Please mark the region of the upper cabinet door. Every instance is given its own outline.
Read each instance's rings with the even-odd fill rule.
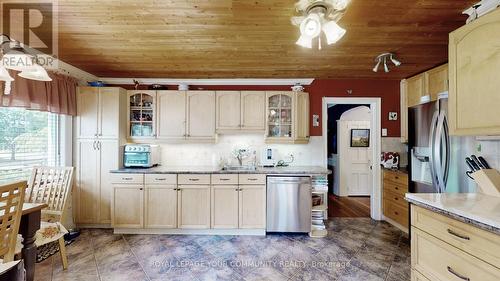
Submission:
[[[203,139],[211,139],[215,138],[215,92],[211,91],[187,91],[187,137],[194,139],[198,138]]]
[[[79,87],[77,95],[77,132],[78,138],[93,138],[97,137],[98,133],[98,119],[99,97],[99,88],[91,87]]]
[[[240,91],[216,91],[216,126],[217,132],[227,130],[238,130],[241,128],[240,115]]]
[[[157,96],[158,104],[157,108],[158,118],[158,128],[157,137],[161,139],[180,139],[186,136],[186,91],[158,91]]]
[[[449,51],[450,90],[449,95],[449,114],[450,134],[459,135],[500,135],[500,120],[498,112],[500,107],[500,81],[498,73],[500,72],[500,37],[498,33],[500,29],[500,9],[494,11],[455,31],[450,34]]]
[[[433,101],[437,100],[439,94],[448,91],[448,64],[446,64],[441,66],[434,68],[426,72],[426,93],[430,94],[430,99]]]
[[[120,88],[101,88],[99,92],[99,102],[98,135],[101,138],[119,138],[120,122],[119,118],[120,116]]]
[[[407,79],[407,99],[408,107],[411,107],[417,105],[421,103],[421,98],[426,95],[425,94],[425,73],[420,74]]]
[[[295,115],[295,119],[294,126],[295,130],[294,134],[295,142],[297,143],[304,142],[308,142],[309,138],[309,94],[305,92],[296,92]]]
[[[156,91],[128,91],[128,110],[129,108],[128,130],[130,138],[147,139],[156,138],[156,132],[155,124],[156,118]]]
[[[267,141],[287,142],[292,141],[293,121],[294,123],[292,109],[293,107],[294,93],[290,92],[267,92],[267,124],[266,133]]]
[[[251,131],[265,131],[265,105],[266,97],[265,92],[259,91],[242,91],[241,94],[241,129]]]

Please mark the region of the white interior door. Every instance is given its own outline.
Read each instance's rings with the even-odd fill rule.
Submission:
[[[339,134],[340,170],[340,182],[341,196],[370,196],[372,189],[372,168],[371,170],[372,161],[371,157],[372,153],[372,141],[370,141],[369,147],[351,147],[351,129],[370,129],[370,121],[339,121],[339,126],[338,130]]]

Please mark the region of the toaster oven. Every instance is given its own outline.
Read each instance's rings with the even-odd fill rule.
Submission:
[[[125,144],[123,159],[124,167],[138,167],[147,168],[156,166],[160,164],[160,148],[158,145],[140,144]]]

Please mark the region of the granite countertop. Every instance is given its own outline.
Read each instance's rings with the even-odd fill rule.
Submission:
[[[111,173],[124,173],[147,174],[272,174],[270,175],[277,174],[312,175],[325,174],[329,174],[332,172],[325,168],[318,166],[300,166],[278,167],[269,168],[259,167],[255,170],[223,170],[219,167],[209,166],[156,166],[158,167],[146,168],[124,168],[115,170],[111,170]]]
[[[461,221],[500,235],[500,198],[479,193],[406,193],[406,200],[411,203],[416,205]]]

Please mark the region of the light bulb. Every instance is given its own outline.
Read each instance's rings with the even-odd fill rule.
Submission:
[[[387,64],[387,61],[385,57],[384,59],[384,70],[387,74],[389,71]]]
[[[321,30],[321,24],[319,15],[314,13],[309,14],[306,19],[301,23],[300,28],[301,34],[311,38],[317,37],[320,34]]]
[[[394,58],[392,54],[391,54],[390,58],[392,62],[395,66],[400,66],[401,64],[401,62]]]
[[[346,33],[346,30],[342,28],[334,21],[330,21],[323,25],[322,29],[327,39],[327,43],[328,45],[333,44],[340,40]]]
[[[299,39],[296,42],[297,45],[307,48],[312,48],[312,38],[304,35],[301,35]]]

